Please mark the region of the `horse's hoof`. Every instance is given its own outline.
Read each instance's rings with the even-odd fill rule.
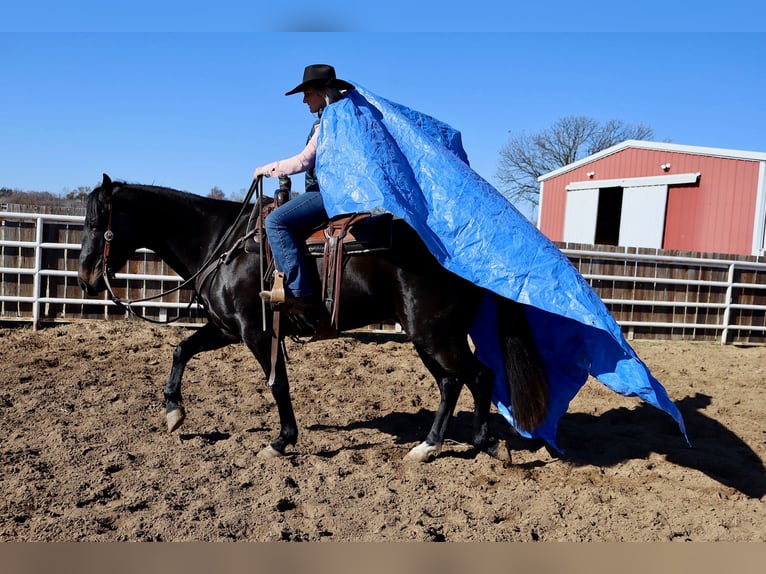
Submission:
[[[491,456],[502,462],[506,464],[511,464],[512,460],[512,456],[510,451],[508,448],[506,443],[502,441],[498,441],[495,445],[487,449],[487,453]]]
[[[270,445],[267,446],[257,453],[257,458],[266,459],[271,459],[280,457],[285,456]]]
[[[166,414],[166,419],[168,431],[172,433],[174,431],[181,426],[186,417],[185,409],[182,406],[167,413]]]
[[[423,463],[431,460],[440,454],[442,448],[442,444],[431,445],[424,441],[419,445],[410,450],[404,458],[407,461]]]

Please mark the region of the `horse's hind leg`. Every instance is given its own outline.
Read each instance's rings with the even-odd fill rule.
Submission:
[[[181,426],[186,415],[181,392],[181,382],[185,368],[189,360],[198,353],[223,347],[231,343],[218,328],[208,323],[188,337],[182,340],[176,347],[173,353],[173,360],[170,375],[164,390],[166,409],[166,419],[168,431],[172,432]]]
[[[501,460],[510,462],[510,454],[507,448],[501,444],[497,437],[491,433],[489,426],[489,416],[492,400],[492,393],[494,385],[495,376],[493,372],[476,359],[475,377],[466,381],[466,384],[473,395],[475,407],[474,412],[474,427],[473,444],[475,448]]]
[[[411,450],[406,459],[424,462],[433,458],[440,453],[449,422],[453,414],[460,393],[464,384],[469,387],[475,402],[472,445],[478,450],[485,452],[502,460],[509,460],[509,455],[489,429],[489,417],[494,379],[492,371],[479,362],[471,352],[467,344],[462,342],[444,346],[439,352],[429,352],[416,343],[416,348],[425,365],[436,379],[441,395],[441,400],[433,424],[425,441]]]
[[[440,402],[431,428],[424,442],[410,450],[405,458],[412,461],[425,462],[435,457],[440,453],[449,422],[452,416],[464,383],[464,366],[466,358],[471,356],[467,344],[463,350],[458,346],[446,346],[437,352],[428,349],[425,345],[415,342],[416,349],[426,367],[435,378],[440,391]]]

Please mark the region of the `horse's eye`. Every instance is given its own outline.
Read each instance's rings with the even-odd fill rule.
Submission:
[[[106,217],[98,213],[92,213],[85,216],[85,223],[88,227],[93,228],[99,228],[99,226],[104,227],[103,222],[105,221]]]

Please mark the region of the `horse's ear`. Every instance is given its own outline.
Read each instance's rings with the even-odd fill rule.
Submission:
[[[110,177],[105,173],[103,173],[103,179],[100,188],[104,194],[104,197],[110,198],[112,196],[113,192],[114,185]]]

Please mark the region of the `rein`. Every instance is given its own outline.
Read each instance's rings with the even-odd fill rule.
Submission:
[[[102,259],[102,273],[111,301],[132,315],[149,322],[157,324],[168,324],[180,320],[181,312],[174,318],[166,321],[155,320],[136,312],[131,305],[160,298],[180,290],[191,284],[201,275],[206,279],[210,273],[203,274],[215,261],[217,266],[222,263],[225,254],[223,250],[250,201],[254,192],[258,191],[254,209],[259,206],[262,214],[262,176],[253,180],[239,212],[235,219],[210,256],[200,268],[190,277],[175,287],[155,295],[137,299],[121,299],[115,294],[110,282],[110,277],[116,276],[107,263],[114,234],[112,230],[112,197],[110,196],[108,206],[108,216],[107,229],[104,233],[104,247]],[[195,294],[185,309],[190,308],[198,294],[198,290],[195,286]],[[263,275],[260,280],[263,282]]]

